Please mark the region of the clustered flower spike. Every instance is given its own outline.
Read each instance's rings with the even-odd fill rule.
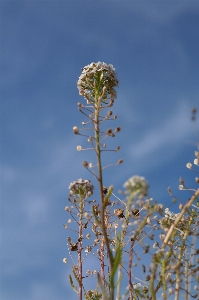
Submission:
[[[96,98],[100,98],[101,101],[104,101],[109,98],[108,96],[109,94],[111,99],[117,98],[117,93],[114,87],[118,86],[118,81],[115,69],[112,64],[107,64],[103,62],[100,62],[96,63],[92,63],[84,67],[77,83],[77,87],[79,91],[79,95],[81,95],[87,100],[91,102],[95,102]]]
[[[176,214],[170,211],[169,208],[165,208],[165,216],[160,220],[160,224],[161,228],[167,231],[167,228],[171,228],[170,227],[175,221],[179,215],[181,213],[178,213]],[[187,225],[189,221],[189,216],[186,216],[184,215],[178,224],[178,226],[177,226],[181,231],[186,229]],[[181,208],[182,210],[182,207]]]
[[[147,196],[149,187],[148,183],[144,177],[140,176],[133,176],[127,180],[124,184],[123,187],[126,188],[127,191],[125,192],[128,194],[133,193],[140,194],[142,196]]]
[[[81,195],[85,197],[88,197],[92,195],[93,193],[94,187],[89,180],[78,179],[70,183],[69,187],[70,193],[70,194],[74,196],[75,195]]]

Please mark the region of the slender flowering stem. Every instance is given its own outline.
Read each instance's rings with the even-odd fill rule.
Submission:
[[[175,296],[175,300],[178,300],[179,298],[180,284],[181,280],[180,275],[180,266],[181,262],[185,247],[185,243],[187,239],[190,229],[191,226],[193,221],[194,221],[194,217],[195,217],[193,213],[192,213],[186,229],[183,236],[182,241],[182,246],[181,244],[180,251],[178,257],[178,263],[176,273],[176,281]]]
[[[171,226],[168,232],[167,233],[167,234],[162,245],[161,249],[165,249],[165,247],[166,247],[174,229],[180,221],[188,209],[198,197],[199,195],[199,189],[197,189],[197,190],[190,200],[187,203],[183,208],[181,212],[178,216],[174,222]]]
[[[82,252],[82,242],[83,228],[82,224],[83,210],[83,200],[81,196],[80,195],[79,204],[79,235],[78,242],[79,240],[78,255],[78,261],[79,283],[79,300],[82,300],[82,256],[81,258]]]
[[[133,300],[133,291],[132,276],[132,266],[133,252],[134,240],[133,238],[131,245],[129,253],[129,261],[128,272],[128,276],[129,292],[129,300]]]
[[[95,131],[96,151],[97,157],[98,175],[99,189],[100,193],[101,213],[101,222],[100,220],[101,227],[105,241],[106,246],[107,248],[110,265],[110,273],[112,270],[113,265],[112,262],[112,255],[109,244],[106,230],[105,223],[105,206],[103,190],[103,180],[102,175],[101,156],[101,152],[99,136],[100,131],[99,124],[99,119],[100,101],[98,95],[95,96],[98,97],[94,100],[96,100],[95,117],[94,122],[95,120],[94,127]],[[111,294],[113,298],[114,296],[114,290],[111,290]]]

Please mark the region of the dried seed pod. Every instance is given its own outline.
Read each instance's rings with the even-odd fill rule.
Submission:
[[[133,210],[132,208],[132,214],[135,216],[139,216],[139,209],[134,208]]]
[[[70,247],[69,247],[71,251],[77,251],[78,250],[77,243],[70,243]]]
[[[125,217],[123,213],[124,213],[124,210],[117,208],[119,209],[115,209],[114,212],[114,213],[120,220],[120,218],[124,218]]]
[[[108,191],[108,188],[104,186],[103,187],[103,194],[106,195]]]
[[[120,132],[121,131],[121,127],[116,127],[115,132]]]
[[[89,165],[87,161],[83,161],[82,165],[86,168],[88,168]]]

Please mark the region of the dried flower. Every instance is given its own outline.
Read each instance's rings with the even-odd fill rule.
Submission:
[[[87,161],[83,161],[82,165],[86,168],[88,168],[89,165]]]
[[[167,190],[170,195],[172,195],[172,192],[170,187],[169,186]]]
[[[120,132],[121,131],[121,127],[116,127],[115,132]]]
[[[69,247],[71,251],[77,251],[78,250],[77,243],[70,243],[70,247]]]
[[[119,209],[115,209],[114,212],[114,213],[120,220],[120,218],[124,218],[125,217],[124,214],[124,210],[117,208]]]
[[[132,214],[135,216],[139,216],[139,209],[133,208],[132,210]]]
[[[118,164],[122,164],[124,160],[122,159],[121,159],[116,163]]]

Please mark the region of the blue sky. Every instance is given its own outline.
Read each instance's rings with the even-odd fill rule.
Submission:
[[[81,166],[81,162],[89,157],[89,152],[76,152],[76,146],[85,144],[81,137],[73,135],[72,129],[74,125],[79,126],[84,119],[77,109],[77,101],[84,101],[78,94],[76,83],[83,67],[89,63],[101,61],[111,64],[116,68],[119,80],[118,98],[115,102],[113,109],[118,116],[114,126],[121,126],[122,130],[114,141],[114,145],[121,145],[121,152],[108,156],[108,161],[113,162],[124,157],[124,164],[107,170],[105,177],[106,185],[114,184],[116,193],[130,176],[136,175],[145,176],[150,185],[150,195],[155,200],[166,205],[171,201],[166,189],[170,185],[175,194],[179,194],[177,187],[180,175],[184,178],[190,186],[194,187],[194,175],[184,167],[188,161],[193,161],[197,138],[190,120],[191,108],[198,107],[199,81],[199,1],[182,1],[63,1],[0,1],[1,65],[1,251],[1,282],[0,299],[5,300],[47,300],[77,299],[68,282],[68,268],[61,260],[67,256],[66,238],[67,234],[62,225],[68,220],[64,208],[67,204],[68,188],[69,183],[78,178],[90,178],[95,185],[94,179]]]

